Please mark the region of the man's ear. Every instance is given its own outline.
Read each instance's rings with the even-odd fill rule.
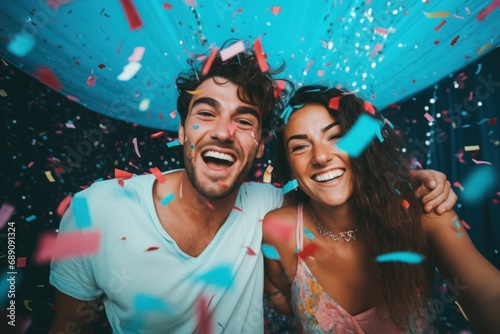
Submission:
[[[178,134],[178,140],[181,145],[184,145],[185,137],[184,125],[183,127],[182,123],[179,127]]]
[[[258,157],[258,159],[262,157],[264,153],[265,145],[265,143],[263,139],[262,138],[259,144],[256,156],[257,159]]]

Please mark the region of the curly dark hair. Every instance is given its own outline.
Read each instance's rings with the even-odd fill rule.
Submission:
[[[257,106],[260,112],[262,118],[261,127],[268,126],[272,113],[277,109],[282,109],[287,90],[276,90],[274,84],[273,76],[282,72],[285,67],[284,63],[276,69],[270,69],[266,72],[262,72],[259,66],[256,53],[251,49],[247,48],[245,51],[223,61],[219,53],[214,59],[212,64],[206,73],[202,73],[204,64],[211,58],[209,57],[202,63],[198,61],[199,55],[195,55],[187,61],[191,68],[180,73],[176,80],[176,84],[179,94],[177,101],[177,109],[180,115],[182,125],[184,125],[192,95],[187,91],[193,91],[206,80],[217,76],[228,80],[227,81],[215,83],[222,84],[228,81],[238,85],[238,98],[245,103]],[[290,85],[290,81],[282,79]],[[230,43],[228,40],[223,46]]]
[[[367,248],[369,255],[373,259],[371,268],[380,289],[382,298],[394,322],[401,328],[407,327],[408,320],[421,313],[423,300],[430,297],[433,277],[433,265],[429,255],[429,246],[422,229],[420,219],[423,212],[422,205],[413,193],[415,185],[411,176],[408,163],[396,145],[396,136],[390,124],[376,110],[373,117],[385,124],[382,129],[383,141],[375,138],[358,158],[350,158],[353,177],[353,193],[349,200],[349,204],[356,216],[360,240]],[[343,134],[347,133],[362,113],[367,113],[364,100],[352,93],[319,85],[303,86],[291,97],[289,104],[294,111],[305,105],[316,104],[324,106],[338,123]],[[427,258],[422,265],[414,265],[398,262],[379,263],[375,261],[377,255],[396,251],[412,251],[423,255]],[[286,150],[282,131],[278,131],[275,151],[276,159],[276,170],[281,172],[281,181],[290,180],[292,176],[286,155]],[[330,98],[340,97],[338,109],[329,108]],[[307,195],[298,189],[296,199],[300,201],[309,201]],[[402,205],[402,200],[407,200],[410,205],[406,210]]]

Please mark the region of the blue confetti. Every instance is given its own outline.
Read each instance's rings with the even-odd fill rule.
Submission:
[[[283,193],[285,194],[294,189],[298,187],[298,183],[297,180],[292,180],[286,183],[283,189]]]
[[[475,169],[466,179],[462,184],[464,191],[460,193],[462,201],[468,204],[475,204],[481,201],[495,185],[497,176],[493,168],[489,166],[479,166],[475,168]]]
[[[161,200],[160,203],[164,206],[171,202],[175,197],[176,196],[172,193],[168,195]]]
[[[337,146],[339,149],[347,153],[351,157],[358,157],[363,151],[366,147],[379,132],[383,124],[366,114],[362,114],[358,119],[351,129],[338,141]]]
[[[139,312],[160,311],[165,311],[169,312],[171,308],[161,299],[145,294],[139,294],[135,296],[134,303],[134,307],[135,311]]]
[[[384,142],[384,139],[382,135],[381,131],[377,131],[376,134],[378,138],[381,143]]]
[[[30,222],[36,219],[36,216],[34,215],[32,215],[28,217],[26,219],[27,222]]]
[[[288,105],[281,114],[280,117],[281,118],[283,119],[285,124],[287,124],[290,116],[293,111],[292,107]]]
[[[199,129],[199,125],[196,125],[196,124],[191,127],[194,129]]]
[[[194,145],[194,144],[191,143],[190,146],[193,150],[195,146]]]
[[[273,260],[279,260],[280,258],[279,254],[275,247],[267,244],[262,244],[262,251],[265,257],[266,257]]]
[[[402,251],[404,252],[395,252],[383,254],[376,257],[376,261],[379,262],[403,262],[411,264],[418,264],[422,262],[424,258],[421,254],[410,252]]]
[[[91,226],[91,221],[89,211],[88,204],[85,198],[81,197],[75,197],[72,204],[75,218],[75,220],[77,227],[82,228],[87,228]]]
[[[230,287],[233,281],[233,277],[232,270],[231,266],[224,264],[218,266],[203,274],[195,278],[195,281],[200,282],[204,282],[204,283],[218,287],[226,288]]]
[[[457,233],[457,235],[455,236],[459,237],[463,236],[463,233]]]
[[[7,45],[7,50],[11,53],[18,57],[23,57],[27,55],[32,50],[35,45],[35,39],[31,36],[25,33],[21,33],[13,36]]]
[[[309,239],[312,240],[316,237],[309,231],[310,230],[304,228],[304,232]]]
[[[483,118],[482,120],[477,123],[478,125],[483,124],[489,121],[491,119],[487,118]]]
[[[167,147],[179,146],[181,145],[178,140],[175,140],[167,143]]]
[[[476,72],[475,71],[475,75],[478,75],[480,72],[482,68],[482,64],[480,62],[478,65],[478,68]]]

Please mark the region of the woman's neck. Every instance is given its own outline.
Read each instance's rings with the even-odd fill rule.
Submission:
[[[316,218],[320,223],[322,225],[329,230],[334,233],[341,232],[345,232],[350,230],[354,230],[357,228],[356,219],[353,211],[348,202],[340,206],[329,206],[317,201],[311,200],[309,204]]]

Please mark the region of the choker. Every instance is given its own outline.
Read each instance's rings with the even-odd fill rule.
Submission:
[[[358,230],[356,229],[343,232],[341,232],[335,233],[324,227],[317,219],[313,209],[310,205],[310,210],[313,222],[315,225],[319,233],[323,236],[328,236],[334,240],[335,241],[339,241],[346,240],[344,241],[349,242],[352,240],[357,240],[358,236]]]

